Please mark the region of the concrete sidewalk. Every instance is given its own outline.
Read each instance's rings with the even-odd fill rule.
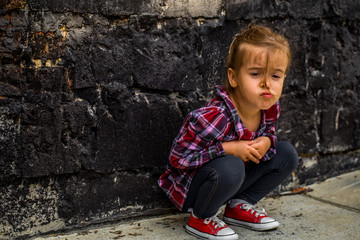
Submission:
[[[289,239],[320,239],[341,239],[345,240],[360,239],[360,170],[330,179],[320,183],[308,187],[313,190],[305,194],[287,195],[276,198],[267,198],[261,201],[258,206],[264,207],[269,215],[280,222],[280,227],[276,230],[265,232],[256,232],[246,229],[238,227],[231,227],[239,234],[239,239],[256,240],[260,239],[264,240]],[[184,227],[188,218],[188,214],[176,214],[152,218],[131,222],[123,222],[115,225],[78,231],[78,232],[33,238],[35,240],[103,240],[118,239],[125,240],[129,239],[138,240],[142,239],[161,240],[187,240],[196,239],[185,232]]]

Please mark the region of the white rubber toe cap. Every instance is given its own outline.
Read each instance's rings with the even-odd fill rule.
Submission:
[[[232,228],[227,227],[227,228],[222,229],[218,232],[217,236],[223,236],[232,235],[236,233],[231,229]]]
[[[276,222],[276,220],[270,217],[265,217],[261,219],[261,220],[262,225],[263,223],[267,223]]]

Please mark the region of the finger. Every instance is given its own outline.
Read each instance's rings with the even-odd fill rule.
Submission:
[[[248,145],[255,149],[260,149],[258,148],[262,145],[258,142],[254,142],[256,141],[252,142],[253,143],[250,145]]]
[[[260,137],[256,138],[253,140],[256,144],[257,143],[262,141],[262,138]]]
[[[254,156],[252,155],[248,157],[249,160],[257,164],[259,163],[259,160]]]
[[[248,155],[247,153],[245,157],[246,159],[246,161],[251,161],[257,164],[259,163],[259,159],[255,156],[258,156],[259,154],[256,150],[251,148],[249,152],[248,151]]]
[[[254,148],[250,149],[250,151],[251,155],[255,157],[257,159],[261,159],[262,157],[260,153]]]
[[[252,140],[248,141],[243,141],[249,146],[250,146],[254,144],[255,142]]]

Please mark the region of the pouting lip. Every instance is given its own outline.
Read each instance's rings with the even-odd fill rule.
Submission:
[[[273,95],[269,92],[263,92],[262,91],[261,96],[269,97]]]

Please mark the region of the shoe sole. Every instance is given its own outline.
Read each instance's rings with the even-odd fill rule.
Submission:
[[[197,229],[193,228],[188,225],[186,225],[185,228],[186,232],[193,236],[194,236],[201,239],[218,240],[236,240],[238,239],[238,235],[235,233],[231,235],[221,236],[216,236],[199,231]]]
[[[231,225],[243,227],[253,230],[260,231],[266,231],[274,229],[278,227],[279,226],[279,222],[275,221],[267,223],[253,223],[241,221],[232,218],[226,217],[224,215],[223,220],[226,224]]]

